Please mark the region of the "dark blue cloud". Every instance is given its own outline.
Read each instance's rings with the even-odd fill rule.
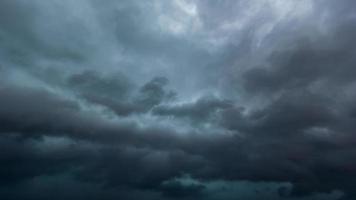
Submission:
[[[356,195],[354,190],[356,170],[355,155],[355,86],[355,25],[354,3],[350,0],[332,1],[226,0],[218,1],[188,0],[164,1],[140,1],[56,0],[46,1],[2,0],[0,5],[0,199],[172,199],[282,199],[353,199]]]

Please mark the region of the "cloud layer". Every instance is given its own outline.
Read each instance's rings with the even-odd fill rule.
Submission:
[[[185,199],[274,199],[321,199],[355,199],[356,152],[354,131],[356,127],[356,83],[354,78],[356,74],[356,25],[355,4],[352,0],[331,1],[233,0],[214,1],[210,0],[138,1],[60,0],[43,1],[1,0],[0,6],[0,195],[3,200],[18,199],[105,199]]]

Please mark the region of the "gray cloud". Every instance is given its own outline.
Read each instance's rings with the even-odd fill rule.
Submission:
[[[199,1],[109,1],[104,4],[98,0],[58,1],[41,1],[5,0],[0,2],[0,183],[0,195],[5,199],[220,199],[238,197],[249,199],[353,199],[356,195],[354,191],[355,158],[355,86],[355,18],[353,1],[297,1]]]
[[[217,112],[233,107],[232,102],[226,100],[222,100],[212,96],[208,96],[206,97],[202,97],[193,103],[187,103],[179,105],[164,105],[154,108],[153,113],[158,115],[167,116],[171,116],[179,118],[185,118],[190,119],[196,122],[206,122],[210,119],[215,119]]]

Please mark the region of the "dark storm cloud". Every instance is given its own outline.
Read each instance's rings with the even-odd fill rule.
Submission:
[[[355,62],[354,56],[355,54],[355,44],[353,37],[356,31],[355,27],[351,24],[355,22],[349,22],[345,24],[338,25],[336,31],[328,37],[324,37],[311,41],[307,38],[298,40],[296,46],[291,49],[281,50],[273,53],[268,60],[268,66],[256,68],[248,70],[244,76],[246,89],[250,91],[256,90],[261,91],[266,90],[266,92],[277,92],[283,90],[292,90],[300,88],[313,86],[313,84],[318,84],[318,82],[323,81],[330,85],[337,84],[334,86],[343,86],[343,83],[347,83],[352,82],[356,72],[353,66]],[[337,37],[342,38],[335,41]]]
[[[270,140],[260,141],[253,137],[243,141],[237,137],[223,136],[206,137],[200,136],[187,136],[187,140],[167,132],[159,134],[137,129],[133,129],[127,133],[123,132],[120,127],[113,127],[109,129],[99,121],[82,119],[78,107],[71,103],[40,93],[27,91],[26,100],[12,94],[16,91],[13,87],[8,94],[3,91],[1,96],[5,99],[10,96],[17,100],[23,99],[22,103],[14,102],[4,104],[8,110],[2,112],[8,121],[9,126],[3,127],[2,133],[5,143],[2,147],[6,148],[3,155],[5,165],[2,173],[13,173],[17,175],[6,179],[8,183],[23,180],[39,176],[66,173],[71,173],[77,180],[92,183],[100,183],[109,187],[128,187],[134,189],[162,191],[166,195],[182,196],[195,193],[195,188],[176,188],[176,191],[171,191],[173,186],[161,185],[166,181],[185,173],[189,173],[194,177],[210,180],[217,178],[232,180],[245,179],[249,180],[280,181],[291,181],[292,175],[299,177],[306,173],[303,169],[292,169],[293,161],[289,161],[287,156],[293,156],[295,150],[296,157],[290,159],[307,159],[302,155],[298,155],[298,145],[304,145],[308,147],[303,140],[293,146],[286,144],[278,137],[274,137]],[[22,140],[29,134],[35,132],[41,136],[38,145],[50,151],[50,146],[46,147],[46,140],[42,136],[58,137],[63,136],[73,138],[73,145],[61,147],[56,151],[43,152],[36,148],[27,140]],[[21,109],[21,114],[14,108],[21,108],[20,104],[34,110]],[[22,163],[32,163],[33,167],[23,167]],[[39,110],[39,105],[47,111],[42,114]],[[121,134],[126,135],[118,140],[116,138]],[[114,146],[107,146],[109,139]],[[271,149],[262,153],[260,149]],[[62,111],[56,110],[59,106]],[[155,129],[155,132],[164,130]],[[87,147],[85,141],[89,141]],[[40,98],[34,100],[35,96]],[[63,112],[65,117],[61,118]],[[64,109],[67,105],[68,110]],[[277,139],[281,141],[272,141]]]
[[[109,77],[103,77],[95,71],[86,71],[80,74],[76,74],[71,76],[68,81],[69,86],[75,89],[76,93],[91,102],[106,106],[110,108],[115,111],[118,115],[127,115],[131,113],[135,110],[132,105],[127,102],[130,95],[131,89],[134,86],[130,82],[124,75],[120,74],[112,75]]]
[[[288,42],[294,46],[274,51],[265,62],[265,66],[249,69],[242,75],[242,83],[250,98],[259,98],[267,104],[263,108],[252,109],[247,115],[240,111],[226,111],[223,116],[222,124],[232,129],[252,134],[252,140],[259,145],[261,149],[270,149],[268,154],[279,157],[277,166],[265,166],[264,170],[283,167],[279,172],[275,173],[271,171],[262,173],[264,175],[272,175],[273,179],[285,178],[296,185],[291,195],[303,195],[318,191],[326,191],[335,188],[339,188],[352,196],[354,192],[351,188],[354,183],[348,177],[355,172],[348,169],[355,164],[346,157],[353,155],[354,151],[350,142],[355,140],[353,133],[355,120],[350,113],[352,109],[350,102],[354,100],[354,67],[355,60],[354,26],[348,19],[339,24],[333,24],[328,34],[323,36],[317,35],[301,40],[297,38]],[[279,154],[272,149],[278,149],[285,153]],[[273,164],[272,158],[264,161]],[[287,175],[282,172],[286,170],[291,170]],[[334,158],[335,154],[339,155],[340,160]],[[258,166],[258,164],[252,164],[248,166]],[[258,156],[262,158],[270,155]],[[258,172],[259,168],[252,171]],[[288,169],[282,169],[289,165]],[[256,173],[253,177],[259,177]],[[250,149],[250,153],[255,151]]]
[[[355,18],[352,1],[271,1],[161,1],[109,1],[104,4],[97,0],[59,1],[5,1],[0,1],[0,165],[0,194],[3,199],[230,199],[339,199],[345,192],[344,199],[353,199],[356,195],[353,189],[356,183],[351,177],[356,176],[355,147],[355,84]]]
[[[77,105],[69,100],[65,100],[44,91],[32,91],[28,88],[24,90],[14,88],[1,90],[2,107],[1,112],[1,122],[2,162],[1,173],[3,187],[12,187],[8,184],[19,184],[24,181],[29,181],[33,178],[40,176],[51,176],[69,173],[82,183],[78,183],[78,186],[86,182],[103,184],[107,187],[128,187],[133,189],[154,190],[160,191],[159,185],[164,181],[178,176],[185,170],[195,169],[202,164],[201,158],[187,154],[180,150],[174,150],[180,142],[175,140],[181,140],[170,133],[158,128],[150,135],[149,130],[141,130],[133,127],[128,129],[104,123],[98,118],[88,118],[82,113]],[[119,139],[115,135],[127,135]],[[63,143],[61,137],[68,138]],[[148,143],[154,145],[149,148]],[[136,145],[141,146],[136,149]],[[110,143],[115,146],[108,145]]]
[[[193,120],[195,122],[206,122],[212,119],[215,119],[217,112],[229,108],[233,107],[232,102],[227,100],[223,100],[212,96],[205,96],[207,97],[202,97],[193,103],[187,103],[179,105],[162,105],[157,107],[153,109],[153,114],[164,116],[170,116],[180,118],[185,118]]]
[[[80,151],[76,152],[72,151],[74,149],[67,149],[60,152],[45,152],[35,147],[30,142],[22,140],[22,138],[15,135],[4,135],[2,132],[1,145],[2,154],[1,165],[1,185],[5,186],[9,184],[14,185],[20,181],[31,179],[37,176],[54,174],[69,170],[73,167],[75,162],[79,162],[82,161]]]
[[[0,91],[1,103],[0,116],[2,122],[1,129],[2,132],[13,131],[23,131],[29,134],[34,131],[48,131],[52,128],[66,126],[65,123],[61,124],[65,118],[72,117],[79,109],[78,105],[73,102],[62,99],[39,90],[32,90],[28,88],[20,88],[5,86],[1,86]]]
[[[176,94],[172,91],[167,91],[165,87],[168,83],[168,79],[164,77],[156,77],[149,81],[139,88],[133,85],[129,79],[122,74],[111,75],[106,77],[94,71],[86,71],[80,74],[76,74],[71,76],[68,81],[69,86],[75,89],[79,95],[90,102],[105,106],[109,108],[119,115],[129,115],[135,113],[144,113],[148,111],[153,107],[163,102],[174,98]]]
[[[231,109],[227,110],[222,113],[222,119],[221,123],[228,128],[256,134],[261,136],[265,135],[268,137],[275,134],[279,137],[289,136],[313,127],[324,127],[336,122],[338,117],[334,110],[330,109],[331,100],[328,101],[325,99],[307,92],[295,92],[295,93],[283,95],[263,109],[254,111],[246,115],[242,114],[242,109]]]
[[[145,146],[149,144],[156,146],[167,147],[171,144],[175,143],[174,138],[181,138],[175,135],[173,130],[153,126],[142,129],[132,122],[119,122],[111,121],[100,114],[95,112],[87,112],[81,109],[78,102],[67,99],[47,91],[43,90],[12,86],[0,87],[0,96],[2,100],[2,106],[0,110],[0,118],[2,122],[0,131],[4,133],[19,133],[23,137],[30,137],[46,135],[53,136],[67,136],[75,139],[79,139],[102,142],[106,143],[112,141],[121,142],[125,143],[130,141],[136,144]],[[157,142],[162,139],[164,141]]]
[[[202,184],[196,183],[191,183],[186,185],[179,181],[175,180],[171,181],[169,181],[162,184],[161,189],[162,187],[163,195],[166,196],[175,198],[179,198],[187,196],[189,197],[193,197],[201,195],[202,190],[206,187]]]
[[[171,91],[166,91],[164,87],[168,84],[168,79],[164,77],[156,77],[141,87],[139,92],[140,92],[138,99],[134,102],[142,107],[143,110],[147,110],[153,107],[154,106],[158,105],[166,100],[169,100],[175,98],[175,92]]]

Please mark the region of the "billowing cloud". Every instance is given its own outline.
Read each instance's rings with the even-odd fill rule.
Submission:
[[[301,199],[347,200],[356,198],[354,190],[356,170],[355,156],[356,92],[355,70],[356,56],[354,2],[350,0],[332,1],[233,0],[213,1],[192,0],[116,1],[80,0],[76,1],[62,0],[41,1],[3,0],[0,5],[0,199],[163,199],[278,199],[282,200]]]

